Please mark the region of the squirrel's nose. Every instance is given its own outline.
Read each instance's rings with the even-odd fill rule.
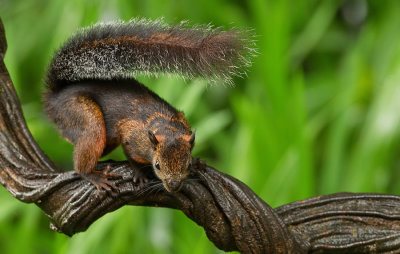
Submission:
[[[167,181],[167,186],[168,188],[166,189],[170,192],[176,192],[180,190],[178,189],[180,189],[182,185],[182,181],[170,180],[172,181]]]

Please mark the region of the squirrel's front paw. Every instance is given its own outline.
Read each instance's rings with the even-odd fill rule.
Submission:
[[[138,168],[135,172],[135,176],[133,177],[133,181],[134,183],[138,183],[141,188],[145,183],[147,183],[149,181],[145,174],[140,170]]]

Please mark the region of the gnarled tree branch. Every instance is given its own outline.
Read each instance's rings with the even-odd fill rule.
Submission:
[[[8,73],[2,60],[6,49],[6,43],[3,26],[0,19],[0,182],[15,198],[28,203],[34,203],[41,208],[51,221],[52,228],[67,235],[71,235],[85,230],[96,220],[105,214],[113,211],[124,205],[132,205],[166,207],[180,210],[204,229],[209,239],[219,248],[226,251],[238,250],[244,253],[370,253],[389,253],[400,252],[400,197],[391,195],[342,193],[312,198],[292,203],[273,209],[256,195],[243,183],[196,160],[192,174],[179,193],[152,192],[160,183],[157,179],[153,179],[143,187],[136,186],[132,180],[134,172],[126,162],[103,162],[98,165],[99,169],[109,166],[123,177],[114,181],[119,191],[112,195],[99,196],[95,187],[72,171],[64,172],[58,169],[41,150],[32,137],[23,118],[20,105]]]

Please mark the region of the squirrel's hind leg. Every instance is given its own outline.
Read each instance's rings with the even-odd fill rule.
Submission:
[[[106,144],[106,128],[102,112],[100,108],[90,97],[83,95],[77,95],[64,102],[57,111],[57,119],[56,124],[61,130],[64,137],[74,144],[74,168],[81,176],[89,181],[100,191],[104,190],[109,191],[113,189],[117,189],[113,182],[108,179],[118,177],[117,174],[109,172],[109,169],[99,171],[94,169],[98,161],[102,157]]]

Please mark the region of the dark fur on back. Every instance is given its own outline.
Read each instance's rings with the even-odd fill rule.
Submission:
[[[221,80],[230,84],[232,76],[244,74],[244,68],[250,64],[250,58],[254,52],[254,44],[248,32],[235,29],[224,31],[219,28],[214,29],[210,26],[198,26],[190,27],[184,22],[171,27],[160,20],[152,21],[145,19],[134,19],[128,22],[100,23],[81,30],[67,41],[61,49],[57,52],[50,65],[47,77],[47,85],[50,90],[57,90],[65,82],[87,79],[101,79],[105,80],[125,78],[130,78],[139,73],[155,75],[160,73],[175,74],[187,78],[202,77],[212,81]]]

